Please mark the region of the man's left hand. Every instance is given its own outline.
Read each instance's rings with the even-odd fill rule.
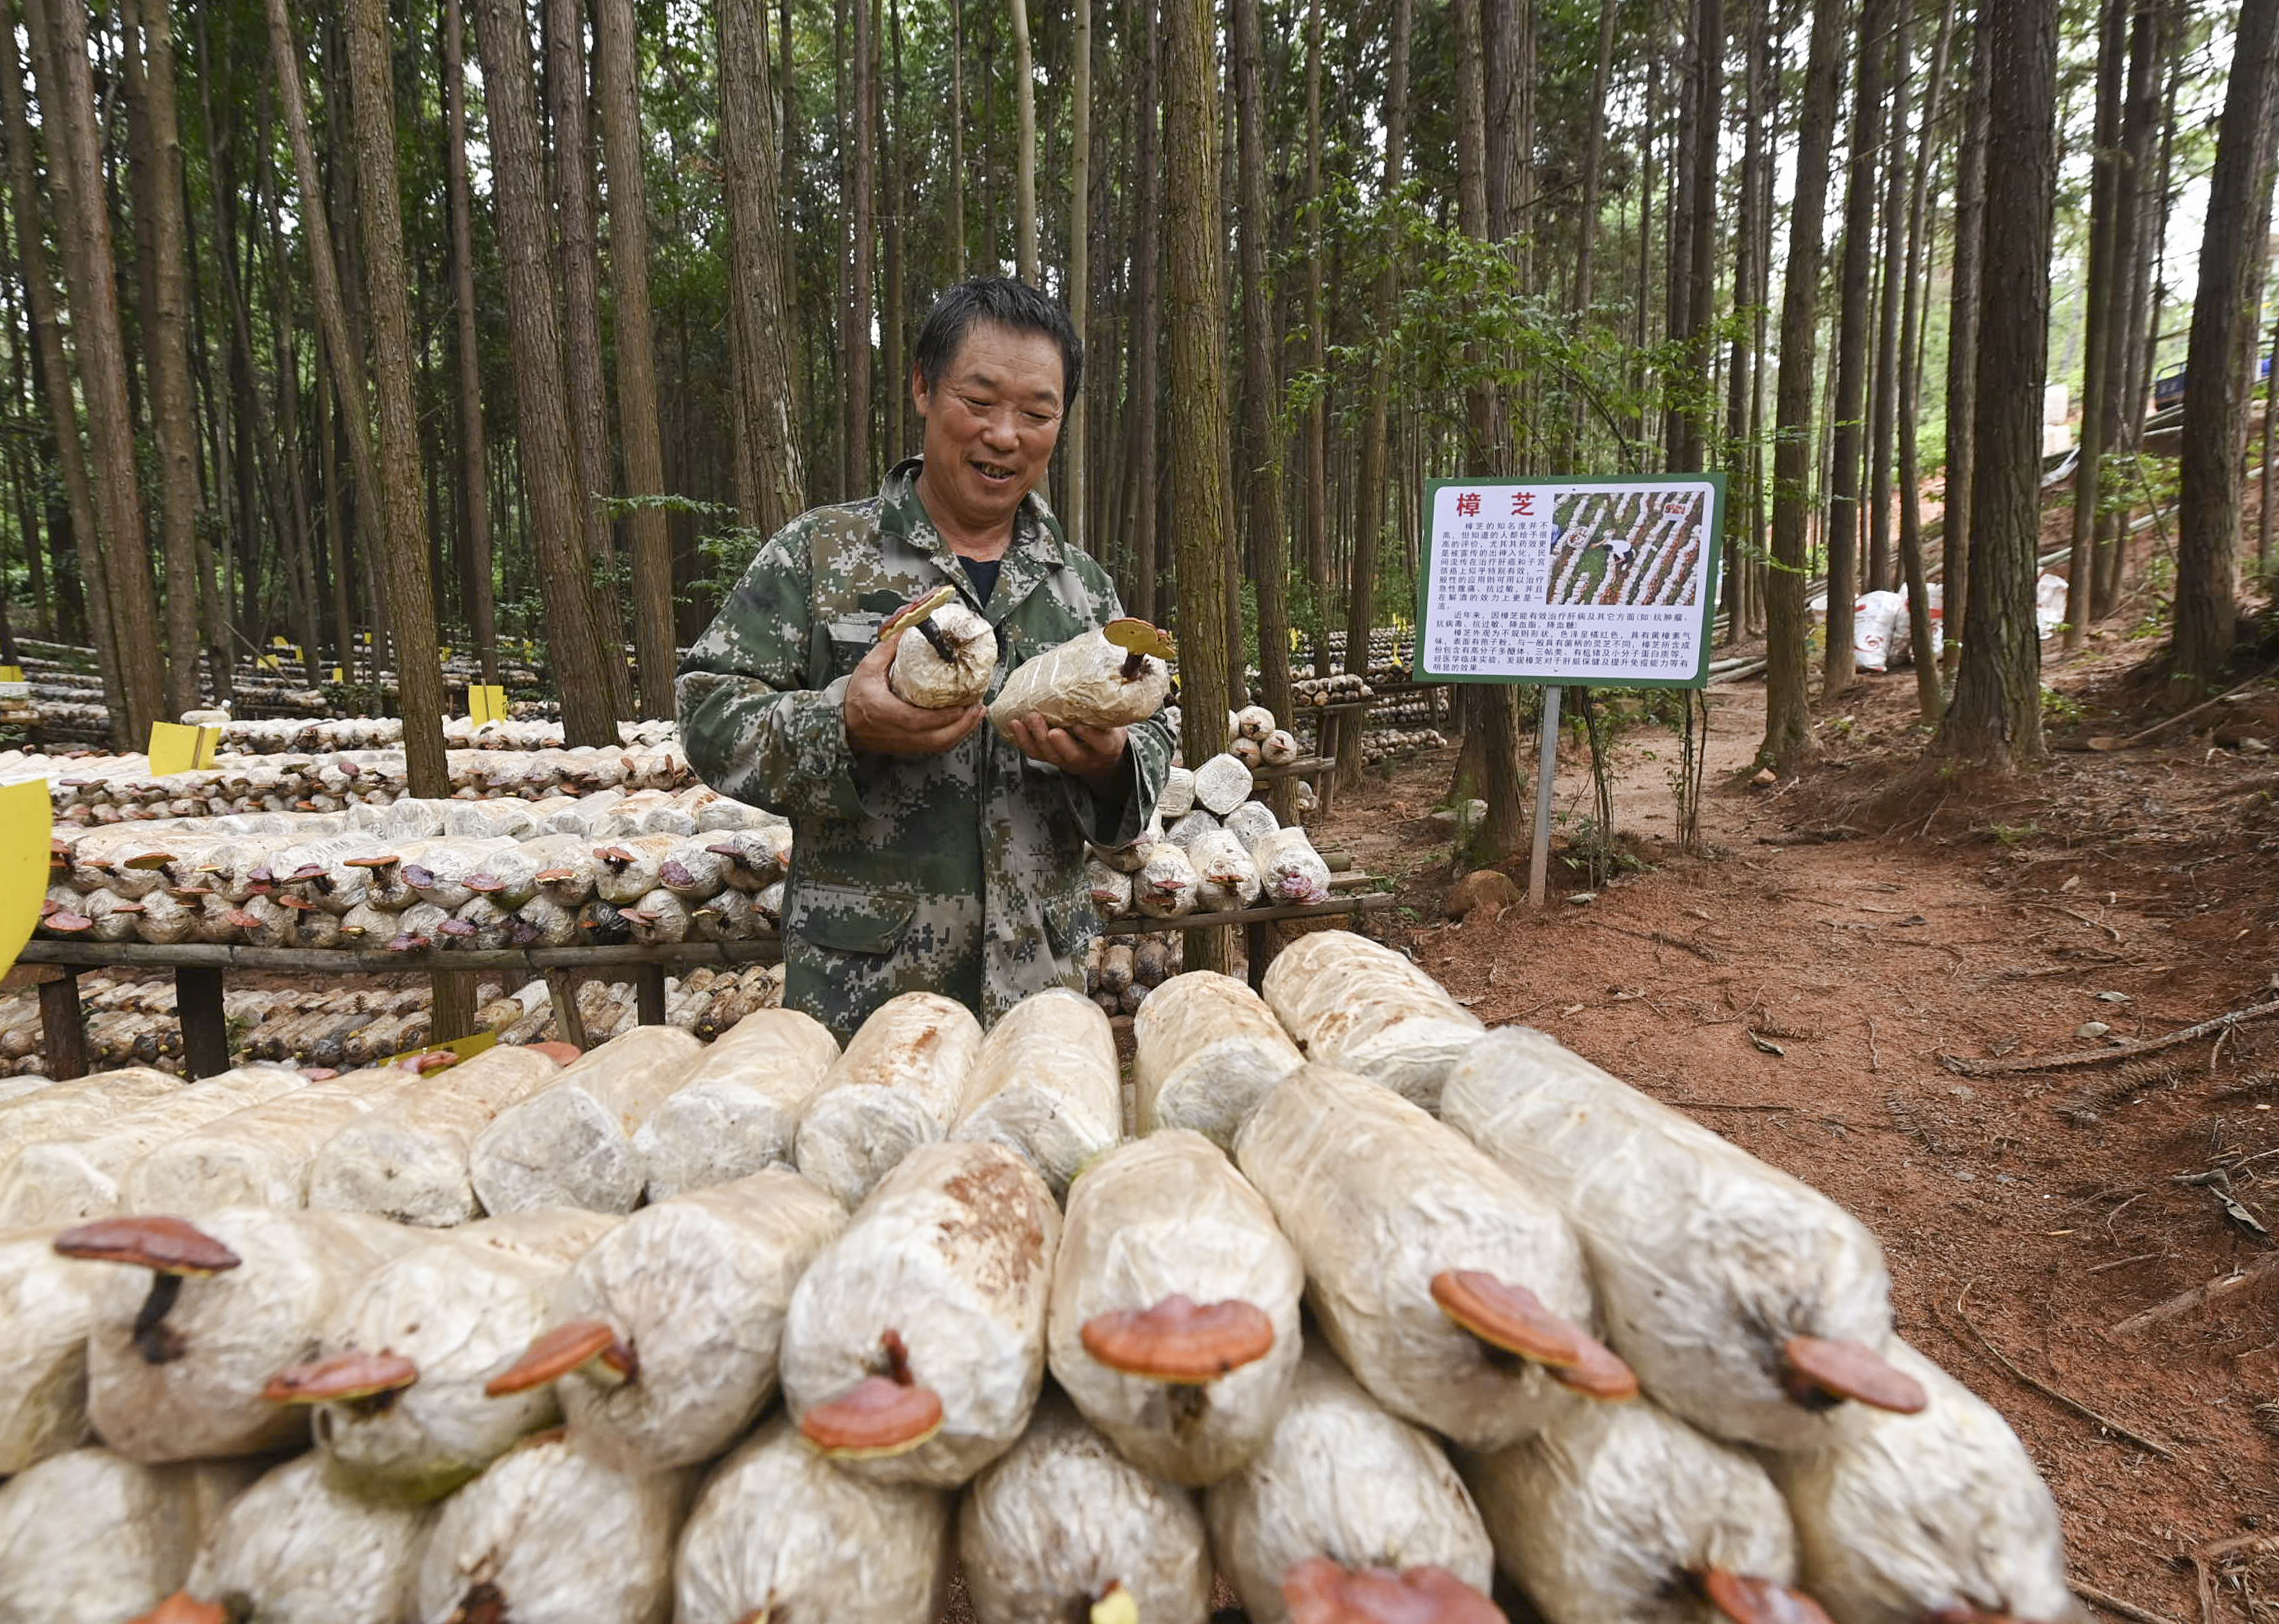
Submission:
[[[1102,728],[1077,724],[1051,724],[1040,715],[1033,714],[1012,720],[1008,726],[1009,735],[1026,756],[1055,767],[1080,779],[1095,791],[1106,792],[1113,787],[1125,755],[1127,731],[1124,727]]]

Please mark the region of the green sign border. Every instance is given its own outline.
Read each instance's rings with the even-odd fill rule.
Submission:
[[[1729,477],[1722,471],[1653,473],[1623,476],[1566,476],[1535,479],[1477,477],[1429,479],[1425,485],[1419,555],[1413,675],[1416,681],[1560,686],[1696,688],[1707,686],[1712,655],[1711,638],[1721,578]],[[1677,481],[1708,484],[1712,487],[1709,554],[1700,608],[1699,667],[1691,678],[1600,678],[1546,675],[1504,676],[1444,673],[1429,670],[1424,665],[1432,555],[1432,519],[1440,489],[1455,486],[1478,490],[1555,487],[1635,488],[1643,485]]]

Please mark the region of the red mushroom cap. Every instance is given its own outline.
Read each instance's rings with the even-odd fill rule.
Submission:
[[[487,1381],[484,1390],[488,1397],[507,1396],[554,1382],[588,1364],[599,1364],[624,1382],[636,1378],[640,1366],[634,1348],[619,1338],[612,1326],[601,1320],[572,1321],[539,1336],[511,1367]]]
[[[410,1387],[418,1380],[418,1369],[411,1360],[388,1351],[374,1354],[353,1350],[327,1359],[289,1366],[271,1378],[263,1390],[263,1397],[270,1402],[309,1404],[366,1398]]]
[[[229,1247],[182,1218],[167,1215],[139,1215],[102,1219],[64,1230],[52,1240],[53,1250],[64,1257],[135,1264],[164,1274],[205,1276],[238,1268],[242,1260]]]
[[[1800,1591],[1763,1578],[1737,1574],[1724,1569],[1708,1568],[1699,1575],[1702,1590],[1718,1613],[1736,1624],[1830,1624],[1827,1615],[1815,1601]]]
[[[826,1456],[843,1459],[893,1457],[918,1448],[940,1430],[944,1409],[939,1396],[932,1388],[901,1383],[883,1375],[865,1378],[838,1398],[809,1409],[800,1420],[801,1432]]]
[[[1294,1565],[1285,1575],[1281,1591],[1293,1624],[1501,1624],[1504,1614],[1487,1598],[1442,1567],[1421,1567],[1397,1573],[1382,1567],[1349,1570],[1326,1557],[1313,1557]]]
[[[1823,1408],[1845,1398],[1895,1413],[1916,1414],[1928,1406],[1928,1396],[1922,1384],[1860,1342],[1796,1336],[1784,1342],[1783,1384],[1792,1400],[1807,1408]]]
[[[1450,1320],[1485,1344],[1546,1367],[1561,1383],[1593,1398],[1626,1399],[1638,1395],[1638,1381],[1627,1364],[1584,1330],[1548,1309],[1531,1291],[1478,1270],[1446,1270],[1434,1276],[1431,1285],[1432,1297]]]
[[[1176,1293],[1147,1309],[1115,1311],[1093,1317],[1081,1327],[1080,1337],[1086,1352],[1099,1363],[1124,1373],[1176,1383],[1202,1384],[1266,1356],[1275,1344],[1273,1327],[1265,1312],[1247,1301],[1232,1300],[1201,1306]]]

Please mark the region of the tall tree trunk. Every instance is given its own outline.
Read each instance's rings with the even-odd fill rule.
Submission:
[[[764,0],[719,0],[723,168],[729,217],[729,319],[739,336],[732,384],[746,428],[733,448],[737,502],[746,525],[771,535],[806,508],[806,496],[793,387],[792,313],[782,304],[788,257],[778,197],[773,122],[769,107]]]
[[[1759,459],[1753,440],[1752,409],[1757,392],[1756,365],[1760,353],[1746,327],[1737,324],[1728,354],[1726,419],[1729,498],[1723,601],[1726,616],[1726,643],[1738,642],[1746,629],[1743,592],[1748,564],[1763,543],[1753,520]],[[1760,249],[1762,229],[1761,189],[1769,162],[1764,101],[1770,73],[1774,0],[1751,0],[1746,26],[1744,145],[1739,178],[1733,305],[1738,317],[1764,303],[1767,271]]]
[[[146,193],[150,211],[153,295],[148,338],[152,431],[158,460],[161,554],[164,562],[167,652],[166,705],[173,715],[196,707],[200,702],[197,530],[200,506],[196,433],[192,414],[188,339],[189,298],[186,218],[170,0],[142,0],[145,117],[152,171]]]
[[[2083,286],[2084,358],[2078,456],[2076,467],[2063,647],[2069,651],[2081,647],[2093,611],[2096,535],[2099,526],[2102,462],[2110,435],[2106,416],[2106,372],[2114,356],[2111,325],[2122,226],[2117,211],[2122,117],[2129,0],[2103,0],[2100,5],[2088,265]]]
[[[625,663],[618,648],[605,643],[586,548],[584,512],[561,362],[561,334],[549,250],[549,221],[540,179],[543,172],[522,0],[478,0],[475,13],[494,169],[494,194],[516,390],[519,448],[549,633],[549,650],[560,695],[567,745],[616,745],[618,719],[626,707]]]
[[[1008,13],[1014,54],[1014,82],[1017,121],[1016,178],[1016,262],[1017,277],[1032,286],[1040,285],[1036,195],[1036,129],[1034,99],[1034,76],[1026,0],[1008,0]]]
[[[1132,303],[1134,311],[1129,388],[1130,470],[1125,527],[1136,554],[1132,607],[1140,617],[1155,620],[1162,614],[1157,512],[1158,433],[1157,353],[1160,332],[1159,268],[1162,258],[1162,186],[1158,136],[1158,67],[1163,51],[1158,0],[1136,0],[1135,11],[1144,18],[1145,42],[1134,103],[1137,116]]]
[[[2133,454],[2141,440],[2143,414],[2142,368],[2152,248],[2152,221],[2160,211],[2152,205],[2152,186],[2155,134],[2161,122],[2161,63],[2167,9],[2161,0],[2137,0],[2130,34],[2128,80],[2122,116],[2122,149],[2114,176],[2115,272],[2110,280],[2106,344],[2105,400],[2099,408],[2110,448]],[[2094,563],[2091,616],[2101,619],[2115,612],[2129,537],[2127,504],[2114,504],[2101,520]]]
[[[1946,637],[1944,664],[1952,671],[1958,669],[1964,640],[1968,637],[1972,506],[1976,470],[1976,363],[1983,276],[1990,82],[1983,26],[1974,20],[1967,25],[1972,60],[1958,149],[1945,400],[1946,459],[1942,524],[1943,615]]]
[[[1324,287],[1326,261],[1323,157],[1322,101],[1324,22],[1322,0],[1309,0],[1307,29],[1305,228],[1308,235],[1307,301],[1308,364],[1312,376],[1323,381],[1307,409],[1304,421],[1305,469],[1303,498],[1304,551],[1315,609],[1311,632],[1316,675],[1329,675],[1331,573],[1328,517],[1330,492],[1327,456],[1327,310]],[[1346,669],[1367,674],[1366,635],[1372,619],[1376,546],[1383,526],[1381,506],[1376,515],[1365,515],[1356,530],[1349,584]],[[1400,82],[1405,101],[1409,42],[1407,21],[1410,0],[1396,0],[1388,83]],[[1382,475],[1385,439],[1383,425],[1373,402],[1370,426]],[[1399,139],[1388,123],[1388,174],[1397,171]],[[1361,766],[1356,750],[1349,767],[1340,766],[1340,779],[1352,783]],[[1372,402],[1389,396],[1389,380],[1379,392],[1373,368]],[[1364,479],[1366,503],[1383,482]],[[1357,623],[1363,635],[1358,655],[1351,628]],[[1385,316],[1379,315],[1376,332],[1381,340],[1385,332]],[[1369,457],[1371,440],[1364,439],[1363,458]],[[1387,242],[1388,272],[1394,249]],[[1397,188],[1387,188],[1388,209]],[[1388,114],[1393,99],[1388,88]]]
[[[2237,577],[2249,382],[2254,372],[2272,180],[2275,101],[2279,101],[2279,0],[2243,0],[2209,191],[2187,357],[2188,388],[2183,404],[2173,670],[2178,679],[2213,686],[2229,664],[2237,629]]]
[[[964,110],[963,63],[963,40],[962,0],[951,0],[951,96],[948,116],[951,146],[949,187],[954,280],[965,280],[968,260],[964,184]]]
[[[1861,31],[1862,44],[1848,163],[1832,435],[1833,448],[1826,532],[1828,563],[1826,640],[1823,654],[1823,693],[1833,695],[1849,686],[1854,675],[1854,602],[1859,586],[1858,558],[1868,319],[1872,300],[1871,264],[1890,18],[1899,0],[1865,0]]]
[[[1712,359],[1705,336],[1715,318],[1717,248],[1716,213],[1725,31],[1723,0],[1692,0],[1691,97],[1686,111],[1687,140],[1681,145],[1688,168],[1684,194],[1689,215],[1684,233],[1687,263],[1675,269],[1684,279],[1683,326],[1671,335],[1687,341],[1689,366],[1697,373],[1700,409],[1679,415],[1675,467],[1691,471],[1705,468],[1710,413]]]
[[[1899,308],[1903,302],[1907,151],[1912,76],[1910,5],[1902,4],[1894,17],[1891,58],[1893,78],[1884,165],[1876,349],[1871,384],[1867,476],[1868,551],[1863,585],[1870,590],[1890,590],[1891,583],[1891,471],[1901,358],[1899,347]]]
[[[635,500],[663,496],[665,489],[648,279],[648,234],[638,83],[638,54],[633,0],[594,0],[595,80],[607,165],[618,410],[625,494]],[[677,658],[672,621],[672,568],[667,514],[661,507],[636,505],[626,518],[632,564],[633,630],[640,682],[638,710],[643,717],[669,717],[674,714],[673,676]]]
[[[1071,43],[1072,62],[1068,305],[1080,346],[1087,341],[1091,284],[1089,249],[1093,132],[1091,0],[1075,0]],[[1089,538],[1088,470],[1089,413],[1086,397],[1080,393],[1068,406],[1063,463],[1067,496],[1063,514],[1064,528],[1070,542],[1081,549]],[[1285,637],[1283,654],[1285,670],[1287,652]]]
[[[588,107],[581,0],[541,0],[550,120],[564,321],[564,356],[579,497],[589,559],[606,581],[615,577],[612,525],[603,502],[614,486],[602,349],[599,266],[594,187],[595,166]],[[592,594],[611,657],[622,663],[625,636],[618,589],[613,584]],[[624,720],[633,716],[630,683],[615,685]]]
[[[102,675],[110,734],[116,748],[132,749],[137,742],[127,708],[91,485],[67,366],[54,287],[44,240],[33,146],[35,127],[29,118],[13,17],[0,10],[0,123],[5,126],[11,200],[17,228],[19,266],[26,288],[27,314],[32,334],[35,384],[45,404],[63,491],[63,514],[79,565],[85,621]],[[59,599],[66,578],[61,553],[57,554]],[[25,0],[27,12],[45,0]]]
[[[1843,79],[1842,34],[1849,9],[1846,0],[1814,0],[1785,271],[1776,389],[1772,562],[1766,589],[1768,663],[1767,731],[1758,754],[1761,763],[1792,771],[1810,746],[1806,597],[1812,469],[1811,402],[1818,370],[1815,341],[1830,156]]]
[[[1277,424],[1279,387],[1273,364],[1274,335],[1265,238],[1273,223],[1267,203],[1260,0],[1233,0],[1232,57],[1239,114],[1239,243],[1242,283],[1243,395],[1246,421],[1244,482],[1248,489],[1248,552],[1257,591],[1259,660],[1265,706],[1286,724],[1292,717],[1287,605],[1288,534],[1284,497],[1283,459]],[[1289,801],[1290,793],[1278,785],[1277,801]]]
[[[1934,655],[1921,509],[1921,471],[1918,441],[1922,374],[1922,279],[1926,249],[1928,199],[1958,0],[1943,0],[1938,30],[1933,46],[1907,215],[1898,414],[1899,553],[1907,593],[1920,714],[1925,721],[1936,721],[1945,707],[1938,662]]]
[[[1977,367],[1976,472],[1971,515],[1973,632],[1964,649],[1955,689],[1936,747],[1961,760],[2005,768],[2035,762],[2045,755],[2041,724],[2040,654],[2034,591],[2039,531],[2040,441],[2049,316],[2049,264],[2054,215],[2058,0],[1987,0],[1979,20],[1990,89],[1988,145],[2003,161],[1988,165],[1983,295]]]
[[[848,197],[846,206],[849,253],[842,321],[842,500],[856,500],[874,487],[871,437],[871,418],[875,166],[873,98],[875,83],[871,41],[875,0],[856,0],[851,9],[852,143],[848,170]]]
[[[1184,747],[1187,760],[1199,762],[1219,752],[1231,695],[1226,681],[1232,631],[1219,609],[1215,589],[1233,540],[1232,513],[1225,479],[1229,420],[1224,342],[1224,281],[1221,247],[1217,116],[1221,102],[1216,63],[1216,8],[1211,0],[1167,0],[1163,7],[1163,127],[1167,165],[1168,311],[1170,392],[1170,517],[1178,541]],[[1225,930],[1191,932],[1185,967],[1226,971],[1232,966],[1232,946]]]
[[[1587,322],[1593,296],[1593,259],[1600,208],[1609,82],[1613,65],[1615,26],[1621,0],[1601,0],[1597,51],[1594,59],[1592,94],[1588,110],[1579,215],[1573,307],[1577,316]]]
[[[114,747],[127,751],[142,745],[164,703],[157,613],[151,586],[124,343],[112,270],[114,258],[88,49],[87,15],[78,0],[26,0],[25,11],[50,149],[49,192],[65,244],[73,352],[88,420],[93,515],[102,555],[101,571],[115,644],[125,737],[114,733]],[[67,374],[59,373],[50,382],[67,395]]]
[[[879,388],[886,447],[882,463],[889,467],[908,454],[907,423],[911,405],[904,350],[904,294],[908,275],[903,224],[906,209],[899,203],[883,214],[884,274],[879,322],[882,350],[881,385]],[[894,111],[891,126],[883,111],[889,97],[881,96],[878,134],[888,196],[900,200],[909,195],[904,165],[909,145],[902,89],[901,0],[886,0],[892,47],[892,75],[889,84]]]
[[[413,396],[411,338],[397,174],[393,75],[386,0],[349,0],[347,33],[365,277],[376,388],[380,481],[375,493],[387,538],[377,563],[386,578],[397,660],[407,788],[416,797],[445,797],[452,793],[441,730],[445,702],[436,631],[418,421]]]
[[[443,0],[445,149],[457,365],[456,396],[462,460],[460,525],[464,544],[463,596],[485,684],[498,682],[493,556],[475,295],[472,212],[466,153],[467,126],[464,65],[464,24],[460,0]],[[633,454],[629,435],[627,455],[630,465]]]

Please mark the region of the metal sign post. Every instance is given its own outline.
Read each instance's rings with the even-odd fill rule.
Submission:
[[[1726,487],[1723,473],[1599,479],[1443,479],[1428,482],[1418,585],[1417,679],[1543,685],[1529,895],[1537,907],[1546,900],[1562,685],[1694,688],[1707,684]]]

